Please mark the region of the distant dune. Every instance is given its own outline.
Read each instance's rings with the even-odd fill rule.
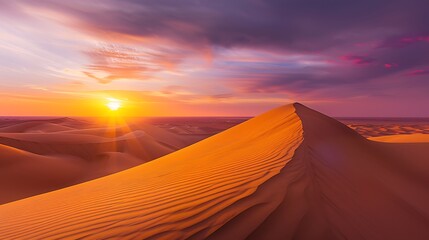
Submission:
[[[371,137],[376,137],[392,135],[398,135],[421,134],[429,134],[429,118],[339,118],[338,120],[345,124],[363,136],[368,138]]]
[[[141,124],[134,129],[127,126],[117,127],[95,126],[85,122],[68,118],[53,119],[4,121],[0,129],[0,204],[58,189],[73,185],[120,171],[152,160],[187,146],[198,140],[176,135],[159,128],[145,124]]]
[[[392,135],[376,137],[368,138],[371,140],[383,142],[389,142],[408,143],[428,142],[429,142],[429,134],[400,134],[396,135]]]
[[[5,204],[0,206],[0,239],[213,239],[429,239],[429,192],[427,188],[429,181],[429,143],[391,144],[367,140],[343,124],[299,104],[278,108],[193,145],[142,165],[114,174],[70,187]],[[12,153],[19,150],[7,148]]]

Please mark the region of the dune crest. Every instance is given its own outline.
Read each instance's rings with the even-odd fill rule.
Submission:
[[[393,144],[369,141],[341,123],[299,104],[294,104],[275,109],[198,143],[143,165],[88,182],[0,206],[0,239],[105,239],[110,238],[135,239],[429,239],[429,195],[427,189],[429,181],[429,165],[424,157],[428,155],[429,144]]]

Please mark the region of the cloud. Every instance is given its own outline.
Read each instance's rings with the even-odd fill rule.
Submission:
[[[418,70],[414,70],[408,73],[408,75],[412,76],[427,75],[429,74],[429,69],[416,69]]]
[[[208,0],[197,1],[193,0],[186,0],[178,2],[173,0],[161,0],[157,1],[143,0],[139,1],[131,0],[112,0],[88,4],[87,1],[75,1],[71,3],[60,1],[24,1],[28,4],[35,5],[41,8],[49,8],[75,18],[78,24],[92,31],[138,36],[145,38],[159,38],[168,39],[187,45],[201,46],[205,45],[227,47],[235,47],[239,46],[284,49],[295,51],[319,51],[377,37],[390,37],[394,34],[427,33],[425,21],[428,8],[426,1],[416,0],[406,1],[394,0],[332,1],[328,3],[323,3],[317,0],[297,0],[281,1],[277,0],[257,1],[237,0],[233,2],[225,0],[212,1]],[[426,35],[418,35],[410,40],[405,36],[401,38],[403,42],[419,40],[419,36]]]
[[[369,64],[375,62],[375,59],[370,57],[365,56],[361,56],[345,55],[346,56],[342,56],[341,58],[346,61],[349,61],[356,65],[362,65]]]
[[[398,67],[398,64],[394,63],[385,63],[384,66],[386,69],[389,69]]]
[[[402,37],[390,38],[382,42],[379,46],[381,48],[400,48],[408,46],[408,45],[420,42],[424,42],[429,43],[429,35],[425,36],[406,36]]]
[[[173,69],[181,60],[177,53],[171,52],[159,52],[152,49],[149,51],[143,51],[136,48],[127,47],[123,45],[105,44],[97,48],[82,52],[90,59],[91,63],[87,65],[86,70],[82,72],[89,77],[96,79],[99,82],[105,84],[118,79],[142,79],[146,78],[152,74],[160,71]],[[97,76],[97,73],[99,73],[105,76]]]

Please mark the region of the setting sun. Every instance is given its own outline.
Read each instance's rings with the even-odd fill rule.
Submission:
[[[119,109],[122,105],[120,100],[113,98],[107,98],[108,102],[106,105],[111,111],[115,111]]]

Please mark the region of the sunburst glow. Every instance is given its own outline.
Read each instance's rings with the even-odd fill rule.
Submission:
[[[122,105],[121,100],[113,98],[107,98],[108,102],[106,105],[111,111],[116,111],[122,107]]]

